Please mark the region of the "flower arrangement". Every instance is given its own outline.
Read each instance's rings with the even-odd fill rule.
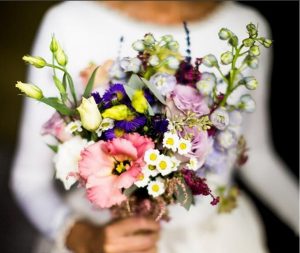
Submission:
[[[212,54],[207,55],[192,62],[189,31],[185,23],[187,44],[186,57],[180,53],[178,43],[170,34],[157,39],[149,33],[132,45],[137,54],[135,58],[119,57],[114,61],[108,61],[99,67],[93,64],[80,73],[86,86],[84,92],[78,99],[72,78],[67,69],[68,58],[53,35],[50,47],[53,56],[51,63],[40,57],[24,56],[23,60],[37,68],[49,67],[53,69],[53,81],[59,93],[59,97],[45,97],[41,89],[36,85],[19,82],[15,85],[27,96],[53,107],[56,111],[49,121],[44,124],[41,134],[54,136],[58,145],[49,145],[56,154],[54,158],[56,177],[61,180],[67,190],[77,182],[85,189],[87,198],[98,208],[110,208],[115,217],[125,217],[129,215],[147,215],[157,219],[168,219],[167,206],[174,203],[179,203],[188,210],[193,203],[195,195],[210,196],[212,206],[220,202],[219,211],[228,211],[235,206],[236,189],[221,186],[214,191],[208,186],[206,175],[210,173],[218,173],[226,168],[227,160],[234,159],[239,166],[247,161],[247,147],[244,139],[237,129],[241,124],[243,112],[254,112],[255,103],[249,94],[241,96],[237,104],[228,103],[238,86],[244,86],[250,90],[255,90],[258,84],[254,76],[243,76],[245,68],[257,68],[261,45],[267,48],[271,46],[271,40],[259,37],[257,27],[251,23],[247,25],[248,36],[240,43],[236,35],[226,27],[219,30],[219,38],[228,42],[230,50],[221,54],[220,61]],[[213,72],[200,72],[202,65],[213,68]],[[230,69],[226,75],[222,69],[221,65],[229,65]]]

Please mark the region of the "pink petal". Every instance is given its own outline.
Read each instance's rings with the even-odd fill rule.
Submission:
[[[137,150],[130,141],[120,138],[116,138],[111,141],[106,143],[105,142],[104,151],[109,155],[115,157],[118,161],[129,160],[136,160],[137,158]]]

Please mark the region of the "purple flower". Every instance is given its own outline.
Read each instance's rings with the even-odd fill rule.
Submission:
[[[171,94],[171,96],[167,98],[167,106],[170,111],[168,115],[173,114],[185,114],[189,112],[191,112],[195,113],[198,117],[208,114],[210,111],[208,107],[206,102],[199,92],[196,89],[189,86],[180,85],[176,85],[175,88]]]
[[[146,121],[146,117],[142,116],[133,116],[126,120],[116,121],[115,124],[116,127],[122,129],[126,131],[124,132],[129,132],[134,131],[140,127],[145,125],[147,120]]]
[[[210,170],[214,172],[219,173],[223,172],[227,167],[228,160],[227,162],[228,157],[226,153],[213,149],[212,152],[209,153],[206,159],[205,164],[204,166]]]
[[[127,95],[126,94],[124,87],[122,84],[114,84],[105,92],[102,98],[102,100],[104,108],[107,108],[117,103],[130,103],[130,101]]]
[[[155,103],[155,99],[153,95],[150,91],[149,89],[144,89],[144,95],[149,104],[152,105]]]
[[[100,104],[101,102],[101,97],[99,93],[100,92],[93,92],[91,95],[93,96],[96,103],[96,104]]]
[[[153,121],[153,129],[155,134],[164,134],[166,131],[167,133],[169,122],[167,119],[159,118],[155,118]]]
[[[110,140],[115,138],[122,137],[124,135],[125,131],[119,128],[114,127],[116,128],[110,129],[108,130],[103,132],[104,139],[106,140]]]
[[[176,76],[177,82],[186,85],[195,86],[195,84],[199,81],[201,77],[201,73],[199,71],[197,67],[193,67],[193,65],[187,61],[182,61],[179,66],[179,68],[175,76]]]
[[[193,195],[202,195],[206,196],[210,195],[212,198],[211,205],[216,205],[219,201],[219,197],[215,197],[211,192],[211,190],[208,186],[205,178],[201,178],[197,176],[195,172],[191,170],[183,169],[182,172],[183,177],[186,183],[190,188],[192,192]]]

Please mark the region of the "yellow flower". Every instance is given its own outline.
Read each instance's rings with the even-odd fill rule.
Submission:
[[[81,105],[77,108],[78,112],[79,112],[82,124],[82,126],[86,129],[90,131],[94,131],[98,129],[102,120],[102,118],[97,106],[97,105],[93,97],[91,97],[87,99],[83,97]]]
[[[105,110],[102,114],[103,118],[110,118],[116,120],[124,120],[129,116],[130,112],[129,108],[125,105],[117,105]]]
[[[21,82],[19,80],[15,86],[22,92],[29,97],[39,100],[39,99],[43,98],[43,94],[40,88],[35,85],[26,83],[23,83]]]
[[[144,92],[142,90],[138,90],[134,92],[132,99],[132,105],[135,110],[140,113],[145,113],[147,111],[148,107],[148,103],[144,95]]]
[[[46,66],[47,63],[46,60],[41,57],[36,57],[28,55],[24,55],[22,59],[27,63],[28,63],[38,68],[42,68]]]

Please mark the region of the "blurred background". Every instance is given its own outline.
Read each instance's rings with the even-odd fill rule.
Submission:
[[[32,43],[39,24],[45,12],[57,2],[41,1],[9,2],[0,2],[0,115],[0,197],[1,201],[0,208],[0,252],[7,253],[30,253],[33,242],[37,236],[37,232],[27,221],[15,203],[8,186],[12,161],[16,143],[22,105],[22,97],[18,95],[14,85],[17,80],[26,80],[26,67],[21,59],[24,54],[30,52]],[[299,71],[299,1],[260,1],[254,2],[242,1],[243,4],[252,6],[260,11],[268,21],[272,30],[274,42],[274,59],[271,91],[269,105],[271,117],[273,139],[275,148],[278,154],[286,163],[298,179],[299,159]],[[291,230],[274,216],[271,211],[267,208],[252,195],[241,181],[237,178],[241,187],[248,192],[255,202],[264,220],[268,238],[268,244],[271,253],[298,252],[298,239]],[[283,118],[283,113],[291,115],[288,119]],[[286,131],[290,136],[286,137]]]

